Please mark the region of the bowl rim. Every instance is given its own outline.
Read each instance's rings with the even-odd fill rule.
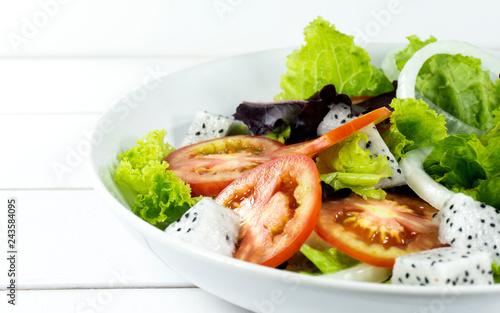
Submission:
[[[202,258],[208,262],[223,263],[227,266],[232,266],[240,270],[249,272],[253,275],[275,280],[282,280],[284,275],[301,278],[301,287],[328,289],[332,291],[339,290],[365,294],[391,296],[411,296],[415,295],[433,298],[439,296],[450,287],[442,286],[416,286],[365,282],[329,279],[323,277],[303,274],[271,268],[232,258],[225,256],[187,244],[178,239],[165,236],[164,232],[138,217],[130,210],[118,201],[106,188],[99,174],[99,166],[94,159],[95,153],[100,145],[91,145],[90,152],[86,160],[86,167],[90,174],[90,180],[94,189],[105,202],[108,209],[121,218],[130,226],[140,233],[147,241],[151,239],[164,245],[185,251],[191,257]],[[190,71],[212,66],[217,63],[246,58],[257,55],[263,55],[279,51],[292,51],[293,47],[287,47],[252,52],[219,58],[181,69],[165,75],[146,84],[161,83],[161,79]],[[453,290],[459,293],[461,297],[468,296],[484,296],[496,294],[500,294],[500,284],[495,285],[471,286],[453,286]],[[104,119],[115,120],[113,108],[120,104],[123,98],[120,98],[101,115],[93,126],[92,131],[95,131]],[[371,47],[383,48],[387,51],[402,43],[388,42],[382,42],[368,44],[365,49],[369,51]]]

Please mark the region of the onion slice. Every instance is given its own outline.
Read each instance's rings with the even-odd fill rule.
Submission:
[[[400,72],[397,67],[395,60],[395,56],[396,54],[404,49],[404,46],[399,46],[390,51],[384,58],[381,64],[381,68],[384,73],[388,79],[392,82],[398,80],[398,79]]]
[[[450,55],[460,54],[481,59],[483,66],[495,74],[500,74],[500,60],[489,53],[469,43],[457,41],[436,41],[438,42],[431,43],[419,50],[407,61],[398,78],[398,86],[396,94],[396,98],[415,98],[415,87],[417,75],[420,69],[427,59],[437,54],[452,54]]]
[[[489,53],[471,44],[458,41],[439,41],[427,45],[415,53],[407,62],[401,72],[398,79],[398,86],[396,94],[396,98],[417,98],[415,88],[417,76],[421,68],[427,59],[437,54],[448,54],[452,55],[459,54],[470,56],[480,59],[483,67],[498,75],[500,72],[500,60]],[[423,163],[433,147],[426,147],[413,150],[407,153],[407,156],[400,162],[400,166],[406,177],[406,181],[409,187],[420,197],[438,210],[442,208],[445,202],[455,193],[432,179],[423,169]],[[447,125],[458,129],[464,126],[452,121],[451,125]],[[469,131],[477,132],[472,129]]]
[[[408,152],[405,158],[400,163],[401,168],[406,177],[406,181],[409,187],[421,198],[430,204],[430,205],[439,210],[443,207],[445,202],[455,193],[434,180],[431,176],[426,173],[423,168],[423,163],[425,159],[431,151],[433,147],[422,147]]]
[[[344,280],[356,281],[369,282],[380,283],[385,281],[391,276],[392,272],[392,268],[386,268],[376,267],[365,263],[361,263],[354,266],[334,273],[321,275],[320,277],[329,279]]]

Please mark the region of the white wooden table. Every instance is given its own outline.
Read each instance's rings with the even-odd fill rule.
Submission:
[[[489,48],[500,48],[498,12],[500,5],[476,0],[477,6],[471,7],[467,1],[455,1],[454,5],[433,1],[365,1],[340,4],[332,1],[258,1],[224,0],[183,2],[153,0],[99,1],[26,1],[14,4],[0,1],[0,177],[0,312],[247,312],[201,290],[172,271],[130,235],[111,215],[90,185],[82,153],[74,153],[90,140],[86,135],[103,112],[129,91],[158,76],[224,56],[265,49],[301,45],[302,28],[319,14],[336,25],[342,31],[356,36],[361,44],[371,41],[403,42],[406,35],[417,34],[425,38],[432,34],[441,39],[461,39]],[[16,261],[16,306],[8,304],[9,282],[8,271],[10,264],[7,243],[7,199],[17,198]]]

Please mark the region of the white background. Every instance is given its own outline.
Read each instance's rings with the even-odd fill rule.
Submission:
[[[165,266],[113,219],[93,190],[86,175],[83,158],[73,154],[101,114],[127,92],[160,75],[211,60],[248,52],[302,45],[302,29],[319,14],[343,32],[354,36],[361,46],[371,42],[405,42],[405,37],[414,34],[427,38],[430,34],[440,39],[464,40],[486,48],[500,49],[500,3],[495,1],[418,1],[414,0],[360,1],[297,1],[193,0],[189,1],[131,0],[68,0],[14,1],[0,0],[0,194],[0,312],[245,312],[232,305],[216,298],[190,284]],[[18,197],[19,277],[17,306],[7,305],[6,202],[7,197]],[[66,164],[70,169],[61,173],[56,164]]]

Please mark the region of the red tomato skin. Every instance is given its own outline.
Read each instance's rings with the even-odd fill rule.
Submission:
[[[164,160],[170,165],[166,170],[171,170],[186,183],[190,185],[192,196],[215,196],[226,187],[235,179],[239,177],[245,172],[250,169],[269,160],[272,151],[283,146],[280,142],[265,137],[255,136],[229,136],[205,141],[186,146],[176,150],[169,154]],[[261,153],[253,153],[254,150]]]
[[[321,187],[318,172],[313,161],[309,157],[299,154],[291,154],[272,160],[247,172],[224,189],[216,198],[216,202],[235,210],[241,216],[240,240],[234,257],[243,260],[270,267],[277,267],[296,253],[311,234],[319,217],[321,206]],[[297,206],[294,210],[293,218],[288,221],[283,232],[271,238],[268,234],[273,223],[281,223],[280,217],[287,219],[286,214],[291,210],[283,203],[292,204],[297,200]],[[280,187],[280,182],[287,181],[288,177],[300,179],[299,183],[287,195],[294,195],[293,200],[282,197],[280,192],[287,187]],[[233,205],[236,198],[238,205]],[[273,216],[273,212],[280,216]]]

